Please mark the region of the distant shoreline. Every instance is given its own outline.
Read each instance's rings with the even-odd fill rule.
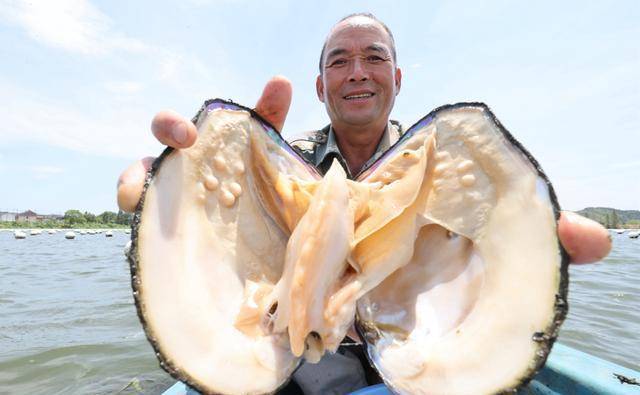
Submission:
[[[130,227],[132,222],[133,214],[121,211],[115,212],[106,211],[98,215],[89,212],[72,209],[66,211],[63,216],[57,215],[48,215],[38,214],[31,210],[20,212],[0,212],[0,229],[77,229],[81,228],[88,229],[117,229]]]
[[[96,229],[130,229],[131,225],[119,224],[114,224],[92,223],[67,225],[47,226],[43,226],[46,224],[30,223],[18,223],[11,222],[7,223],[0,223],[0,230],[29,229],[56,230],[66,230],[81,229],[85,230]]]
[[[636,210],[623,210],[607,207],[588,207],[576,212],[599,223],[608,229],[636,229],[640,228],[640,211]]]

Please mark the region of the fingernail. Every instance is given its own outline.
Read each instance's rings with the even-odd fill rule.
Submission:
[[[575,212],[566,211],[565,214],[566,219],[569,223],[577,225],[582,224],[588,224],[592,221],[591,220],[578,214],[574,213]]]
[[[172,134],[175,141],[181,144],[185,142],[187,138],[187,127],[186,123],[182,122],[179,122],[173,125]]]

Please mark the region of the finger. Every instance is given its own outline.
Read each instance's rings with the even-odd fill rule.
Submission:
[[[152,120],[151,128],[154,135],[162,144],[176,148],[186,148],[191,146],[197,140],[197,130],[194,124],[190,121],[184,118],[174,111],[166,110],[158,113]]]
[[[611,238],[608,232],[603,226],[592,220],[571,212],[563,211],[558,224],[558,233],[561,243],[570,256],[572,263],[588,263],[601,260],[610,252],[612,244]]]
[[[275,127],[277,131],[281,131],[290,107],[292,96],[292,86],[290,81],[286,78],[282,76],[275,76],[266,85],[261,96],[256,105],[255,110],[256,112]]]
[[[148,170],[151,166],[155,158],[151,157],[147,157],[136,162],[127,168],[120,176],[118,180],[117,191],[117,197],[118,205],[123,211],[130,212],[134,212],[141,196],[144,185],[146,174]]]

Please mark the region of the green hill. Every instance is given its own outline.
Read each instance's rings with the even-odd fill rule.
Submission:
[[[635,227],[640,227],[640,211],[636,210],[620,210],[612,208],[602,207],[588,207],[577,212],[579,214],[596,221],[608,228]]]

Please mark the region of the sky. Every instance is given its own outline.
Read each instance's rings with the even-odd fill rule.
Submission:
[[[172,109],[191,118],[205,99],[220,97],[253,107],[269,77],[283,74],[293,82],[293,103],[283,131],[285,137],[326,126],[328,118],[314,91],[319,52],[330,27],[343,16],[355,12],[372,12],[389,26],[395,37],[404,82],[391,117],[409,126],[439,105],[463,101],[485,101],[505,126],[536,157],[551,180],[563,209],[576,210],[592,205],[640,210],[640,2],[633,0],[610,3],[592,1],[542,2],[485,1],[338,1],[304,2],[297,1],[189,0],[178,1],[0,0],[0,211],[33,210],[44,215],[74,209],[98,213],[117,210],[116,185],[118,174],[137,159],[161,153],[162,146],[154,140],[149,127],[153,115],[163,109]]]

